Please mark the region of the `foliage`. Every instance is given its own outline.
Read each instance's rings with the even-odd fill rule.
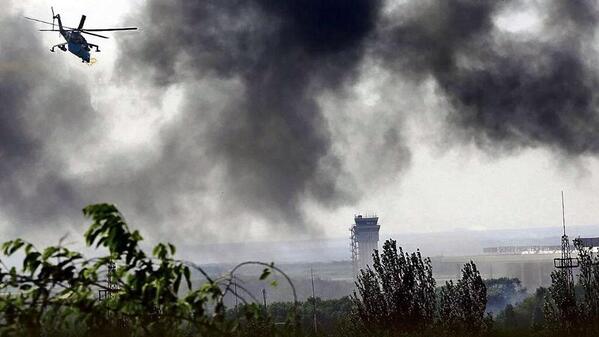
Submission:
[[[447,282],[440,290],[439,303],[439,322],[444,331],[449,335],[472,336],[482,335],[488,328],[490,324],[489,318],[485,316],[485,312],[487,301],[487,289],[475,264],[471,261],[463,266],[461,279],[455,283],[452,281]]]
[[[92,221],[84,236],[87,245],[107,252],[91,259],[61,244],[41,249],[21,239],[11,240],[1,245],[0,274],[0,336],[144,336],[297,336],[314,333],[313,319],[315,310],[318,323],[316,335],[329,336],[549,336],[560,335],[599,336],[599,261],[595,253],[577,244],[580,265],[576,287],[563,271],[553,271],[550,289],[541,288],[518,304],[514,301],[525,293],[517,279],[483,280],[475,264],[471,262],[464,265],[460,278],[436,289],[430,259],[422,257],[419,252],[407,254],[392,240],[386,241],[381,252],[374,251],[373,266],[360,271],[353,296],[335,300],[310,299],[299,304],[293,284],[286,274],[272,264],[251,261],[238,264],[225,276],[213,279],[200,268],[192,264],[175,258],[176,247],[168,243],[159,243],[148,253],[140,247],[142,237],[138,231],[130,230],[124,218],[114,205],[100,204],[86,207],[83,214]],[[295,301],[291,303],[274,303],[264,308],[236,275],[237,270],[249,265],[262,267],[261,281],[269,278],[274,271],[280,274],[279,280],[289,283]],[[492,330],[490,317],[485,315],[486,307],[507,305],[497,316],[497,323]],[[225,310],[224,297],[234,295],[241,304],[233,310]],[[200,272],[206,281],[198,287],[192,287],[191,272]],[[7,263],[18,259],[22,262],[18,267]],[[102,301],[97,296],[101,290],[107,295]],[[117,267],[108,274],[112,265]]]
[[[354,293],[353,298],[356,308],[356,315],[364,330],[378,329],[385,330],[391,329],[398,332],[407,332],[422,331],[431,327],[433,322],[435,309],[435,281],[432,274],[431,262],[429,258],[423,259],[420,252],[410,254],[404,253],[402,249],[397,250],[396,241],[388,240],[384,243],[381,255],[376,249],[373,255],[373,268],[367,267],[366,270],[361,270],[356,283],[358,294]]]
[[[496,318],[496,325],[500,328],[509,332],[520,331],[539,331],[544,327],[545,321],[543,313],[543,309],[547,292],[546,288],[541,287],[536,290],[534,294],[530,295],[521,302],[514,305],[510,304],[507,305],[504,310],[499,313]]]
[[[589,248],[583,247],[579,241],[575,240],[575,244],[579,254],[579,263],[580,267],[578,275],[578,285],[582,290],[583,294],[581,302],[579,306],[581,318],[585,323],[585,330],[599,333],[599,258]]]
[[[306,301],[301,303],[298,310],[298,314],[304,331],[311,331],[314,329],[313,314],[315,309],[316,319],[316,330],[322,333],[331,332],[340,327],[348,317],[352,310],[353,303],[350,297],[343,297],[339,299],[331,300],[324,300],[317,298],[310,298]],[[289,304],[286,304],[284,309],[276,303],[269,307],[269,312],[272,314],[275,321],[280,321],[284,314],[290,310]]]
[[[481,335],[488,331],[491,319],[485,315],[487,300],[487,289],[475,264],[471,261],[463,266],[461,279],[456,282],[450,281],[440,288],[437,296],[435,292],[435,281],[432,275],[432,266],[429,258],[423,259],[420,252],[409,254],[397,249],[395,241],[389,240],[384,243],[382,254],[375,250],[373,256],[373,269],[361,270],[356,286],[359,294],[354,294],[355,314],[358,328],[365,334],[373,335],[383,331],[393,331],[394,335],[428,333],[434,331],[448,335]]]
[[[552,284],[548,291],[548,294],[544,310],[547,323],[549,328],[557,331],[561,334],[571,334],[578,325],[579,310],[575,296],[575,289],[571,279],[565,269],[555,270],[551,273]]]
[[[495,312],[504,308],[509,304],[513,304],[522,301],[526,296],[526,288],[523,288],[519,279],[515,278],[510,278],[503,277],[503,278],[483,280],[487,289],[487,310],[491,312]]]
[[[579,240],[573,240],[578,253],[579,269],[577,276],[578,281],[576,286],[568,274],[566,269],[556,270],[552,273],[552,283],[545,304],[545,317],[547,321],[547,330],[555,331],[555,335],[595,336],[599,334],[599,260],[592,250],[583,246]]]
[[[256,262],[247,262],[238,266],[226,277],[213,279],[193,264],[174,259],[175,245],[160,243],[153,248],[150,255],[140,248],[142,237],[138,231],[131,231],[115,205],[99,204],[86,207],[82,213],[93,221],[84,236],[87,246],[107,248],[108,254],[97,258],[87,259],[80,253],[68,249],[60,244],[39,250],[32,244],[20,239],[9,241],[2,245],[2,253],[7,257],[23,256],[22,268],[10,267],[1,260],[0,275],[0,291],[4,293],[0,298],[0,335],[5,336],[63,336],[67,335],[90,336],[115,335],[142,336],[186,335],[193,333],[204,335],[242,335],[239,321],[226,320],[223,299],[226,294],[232,291],[235,280],[234,271],[242,266],[249,264],[259,264],[265,267],[261,278],[266,278],[274,270],[281,271],[273,265]],[[261,314],[255,306],[246,306],[246,327],[257,321]],[[190,280],[192,268],[203,274],[207,282],[194,290]],[[117,267],[111,276],[117,289],[109,287],[106,281],[108,267],[114,263]],[[105,291],[108,295],[105,300],[97,300],[96,291]],[[235,294],[246,304],[245,298],[239,294]]]
[[[316,314],[316,330],[319,335],[331,335],[342,329],[347,322],[353,306],[352,300],[348,297],[330,300],[323,300],[317,297],[316,299],[309,297],[306,301],[297,303],[297,320],[300,325],[302,331],[312,333],[314,332],[314,309]],[[280,326],[290,319],[289,313],[293,311],[294,303],[290,302],[275,302],[267,306],[266,310],[267,316],[274,326]],[[226,315],[243,319],[243,314],[241,310],[229,309]]]

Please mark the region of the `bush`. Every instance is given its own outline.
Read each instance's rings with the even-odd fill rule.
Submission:
[[[87,246],[107,248],[108,254],[94,259],[87,259],[80,253],[59,245],[39,250],[32,244],[20,239],[9,241],[2,245],[2,253],[8,257],[20,254],[24,256],[20,270],[2,263],[0,269],[0,291],[6,294],[0,297],[0,335],[31,336],[112,336],[116,335],[137,336],[185,336],[190,334],[228,336],[252,334],[252,327],[265,321],[261,312],[256,306],[246,306],[244,321],[226,319],[223,297],[232,291],[235,278],[232,272],[228,277],[213,279],[197,266],[174,258],[176,250],[175,245],[160,243],[155,246],[150,255],[139,247],[142,237],[138,231],[131,231],[124,219],[115,206],[107,204],[87,206],[82,213],[93,221],[84,236]],[[192,270],[202,273],[207,280],[200,288],[192,288],[190,276]],[[266,267],[261,278],[266,278],[272,270],[280,270],[272,265],[256,262],[246,262],[235,268],[248,264],[258,264]],[[102,290],[106,295],[104,300],[99,300],[95,295]],[[106,283],[108,269],[113,286]],[[288,331],[293,333],[295,325],[290,323]],[[245,303],[243,296],[235,294]]]

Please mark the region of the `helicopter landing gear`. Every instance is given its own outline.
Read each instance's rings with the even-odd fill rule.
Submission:
[[[65,46],[65,44],[60,44],[52,46],[50,50],[51,52],[55,52],[55,48],[58,47],[60,50],[65,51],[67,50]]]

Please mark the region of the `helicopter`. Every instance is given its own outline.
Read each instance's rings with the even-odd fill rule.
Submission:
[[[52,15],[52,23],[49,22],[29,17],[25,17],[26,19],[50,25],[52,25],[52,29],[40,29],[40,31],[55,31],[66,40],[66,42],[54,45],[50,49],[51,52],[55,52],[55,48],[58,48],[63,51],[68,51],[80,58],[82,62],[90,64],[90,61],[93,61],[90,54],[91,48],[95,48],[95,52],[100,52],[99,45],[88,43],[82,34],[86,34],[106,39],[109,37],[95,33],[95,32],[114,31],[126,31],[137,30],[137,27],[112,28],[90,29],[83,29],[86,19],[86,15],[82,15],[79,24],[77,28],[63,26],[60,14],[55,15],[53,7],[51,7]],[[58,30],[55,29],[55,20],[58,20]]]

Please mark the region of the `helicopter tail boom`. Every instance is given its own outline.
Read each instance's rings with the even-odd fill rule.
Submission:
[[[64,36],[65,35],[65,31],[63,26],[62,23],[61,19],[60,14],[56,14],[53,18],[53,22],[55,17],[56,20],[57,18],[59,29],[60,34]]]

